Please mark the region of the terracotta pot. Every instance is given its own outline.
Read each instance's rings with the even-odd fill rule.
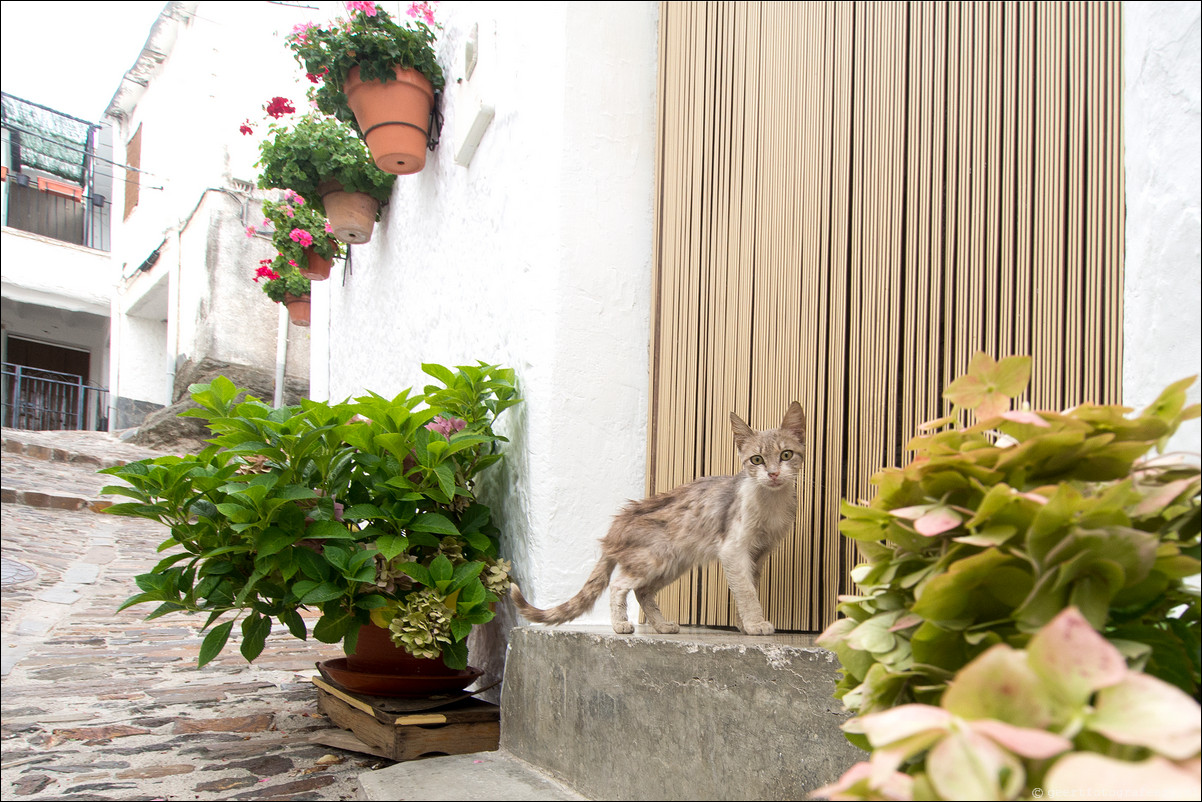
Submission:
[[[358,66],[350,70],[344,86],[344,92],[376,165],[386,172],[402,175],[419,172],[425,166],[430,118],[434,103],[434,92],[431,82],[417,70],[395,68],[396,81],[360,81]]]
[[[448,676],[457,674],[456,670],[447,667],[441,658],[418,658],[393,643],[390,631],[373,624],[360,626],[355,652],[347,657],[347,668],[352,671],[382,675],[394,675],[411,677]]]
[[[365,193],[352,193],[344,191],[340,184],[331,181],[321,183],[317,188],[335,238],[347,244],[361,244],[370,241],[380,203]]]
[[[322,281],[328,279],[332,265],[332,259],[327,259],[319,255],[314,248],[310,247],[303,250],[306,257],[305,265],[299,268],[299,273],[312,281]]]
[[[291,321],[294,325],[305,327],[310,326],[310,295],[296,296],[289,293],[285,293],[284,302],[288,310]]]

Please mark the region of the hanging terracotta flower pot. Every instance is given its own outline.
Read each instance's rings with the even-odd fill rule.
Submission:
[[[434,103],[434,92],[432,83],[417,70],[395,68],[396,81],[360,81],[358,66],[350,70],[344,85],[344,92],[376,165],[386,172],[402,175],[419,172],[425,166],[430,118]]]
[[[310,324],[310,295],[299,296],[295,296],[289,293],[285,293],[284,302],[288,310],[290,319],[293,325],[307,328]]]
[[[320,184],[318,190],[335,238],[347,244],[361,244],[370,241],[379,207],[379,202],[368,194],[346,192],[338,182],[327,181]]]
[[[333,261],[319,255],[314,247],[304,248],[306,260],[304,265],[299,268],[300,274],[312,281],[322,281],[328,279]]]

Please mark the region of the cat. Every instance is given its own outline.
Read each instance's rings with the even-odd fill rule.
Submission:
[[[588,612],[608,585],[612,626],[617,634],[630,634],[635,630],[627,615],[627,595],[632,590],[653,628],[660,633],[678,633],[680,625],[666,619],[656,603],[654,594],[688,570],[715,559],[721,562],[738,611],[739,628],[747,634],[770,635],[775,629],[765,618],[755,589],[762,564],[769,552],[789,531],[795,519],[797,498],[796,487],[803,459],[806,420],[799,402],[790,403],[779,428],[756,432],[732,411],[730,415],[735,445],[744,470],[733,476],[706,477],[647,499],[628,503],[616,516],[607,535],[601,539],[602,556],[583,587],[571,600],[545,611],[528,604],[515,583],[510,594],[521,615],[535,623],[562,624]]]

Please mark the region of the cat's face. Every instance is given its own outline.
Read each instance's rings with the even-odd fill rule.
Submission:
[[[763,487],[773,490],[794,486],[802,468],[805,430],[803,413],[799,404],[792,402],[779,428],[756,432],[732,412],[731,419],[737,450],[744,469],[753,480]]]

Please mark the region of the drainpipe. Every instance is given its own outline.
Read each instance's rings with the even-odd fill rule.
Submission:
[[[183,227],[187,225],[186,221],[183,225],[175,227],[171,233],[176,257],[170,261],[168,277],[171,308],[168,315],[167,326],[167,338],[169,363],[167,367],[168,397],[167,407],[174,403],[174,386],[179,353],[180,337],[180,322],[182,289],[180,285],[182,269],[181,234]]]
[[[275,409],[283,406],[286,361],[287,357],[289,324],[289,316],[286,306],[281,303],[279,309],[277,335],[277,347],[275,371],[275,384],[273,402]]]
[[[110,333],[107,429],[110,433],[117,430],[117,401],[120,389],[121,334],[123,319],[121,315],[119,288],[114,287],[110,300]]]

